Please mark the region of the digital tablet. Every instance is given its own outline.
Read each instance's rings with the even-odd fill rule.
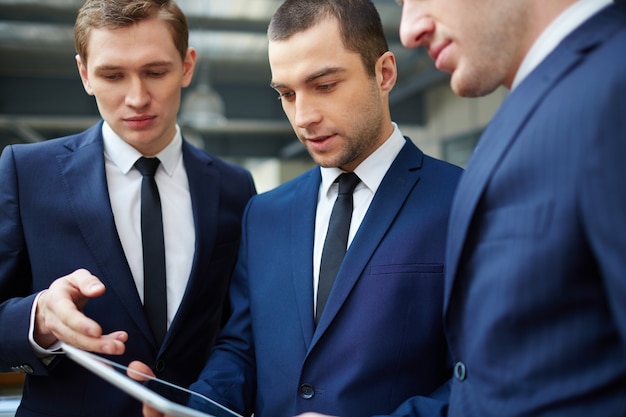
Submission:
[[[243,417],[238,414],[216,402],[200,394],[160,379],[131,370],[127,367],[97,355],[63,343],[62,348],[67,357],[124,391],[141,402],[147,404],[163,413],[177,417]],[[127,371],[141,376],[148,381],[142,382],[136,381],[128,376]]]

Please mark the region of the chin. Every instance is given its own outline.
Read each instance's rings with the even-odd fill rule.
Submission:
[[[492,86],[480,82],[472,83],[454,82],[454,80],[451,80],[451,88],[454,93],[459,96],[469,98],[480,97],[485,96],[493,92],[499,85]]]
[[[490,76],[488,71],[464,71],[457,68],[451,75],[450,84],[452,90],[456,95],[469,98],[486,96],[496,90],[502,83],[494,76]]]
[[[325,158],[317,156],[312,156],[315,163],[321,167],[326,168],[332,168],[337,167],[339,166],[338,162],[329,158]]]

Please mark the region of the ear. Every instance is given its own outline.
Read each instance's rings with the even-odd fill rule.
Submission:
[[[77,54],[75,58],[77,63],[79,74],[81,78],[84,88],[88,95],[93,96],[94,94],[93,90],[90,85],[89,81],[88,72],[86,64],[82,61],[81,57]]]
[[[381,55],[376,64],[376,74],[380,88],[384,92],[389,93],[393,88],[397,80],[397,70],[395,56],[390,50]]]
[[[195,67],[197,60],[197,53],[194,48],[190,47],[187,51],[185,58],[183,62],[183,68],[182,87],[186,87],[189,86],[192,80]]]

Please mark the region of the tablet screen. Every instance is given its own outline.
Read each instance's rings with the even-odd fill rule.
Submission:
[[[131,370],[125,366],[92,353],[64,344],[62,348],[68,357],[129,394],[138,400],[146,403],[164,413],[177,417],[241,417],[240,415],[212,400],[200,394],[160,379]],[[139,382],[127,376],[128,372],[141,375],[145,382]]]

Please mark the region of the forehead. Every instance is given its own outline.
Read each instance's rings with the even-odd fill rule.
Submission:
[[[307,30],[297,33],[285,40],[275,41],[270,41],[268,47],[268,53],[273,83],[282,83],[289,84],[301,81],[326,68],[339,68],[349,70],[363,67],[361,58],[358,53],[347,50],[342,44],[338,23],[333,19],[326,19]]]
[[[109,28],[95,28],[90,31],[88,41],[87,52],[89,63],[110,64],[130,63],[143,60],[173,60],[176,56],[180,58],[175,46],[168,24],[159,18],[150,18],[128,26],[113,29]]]

